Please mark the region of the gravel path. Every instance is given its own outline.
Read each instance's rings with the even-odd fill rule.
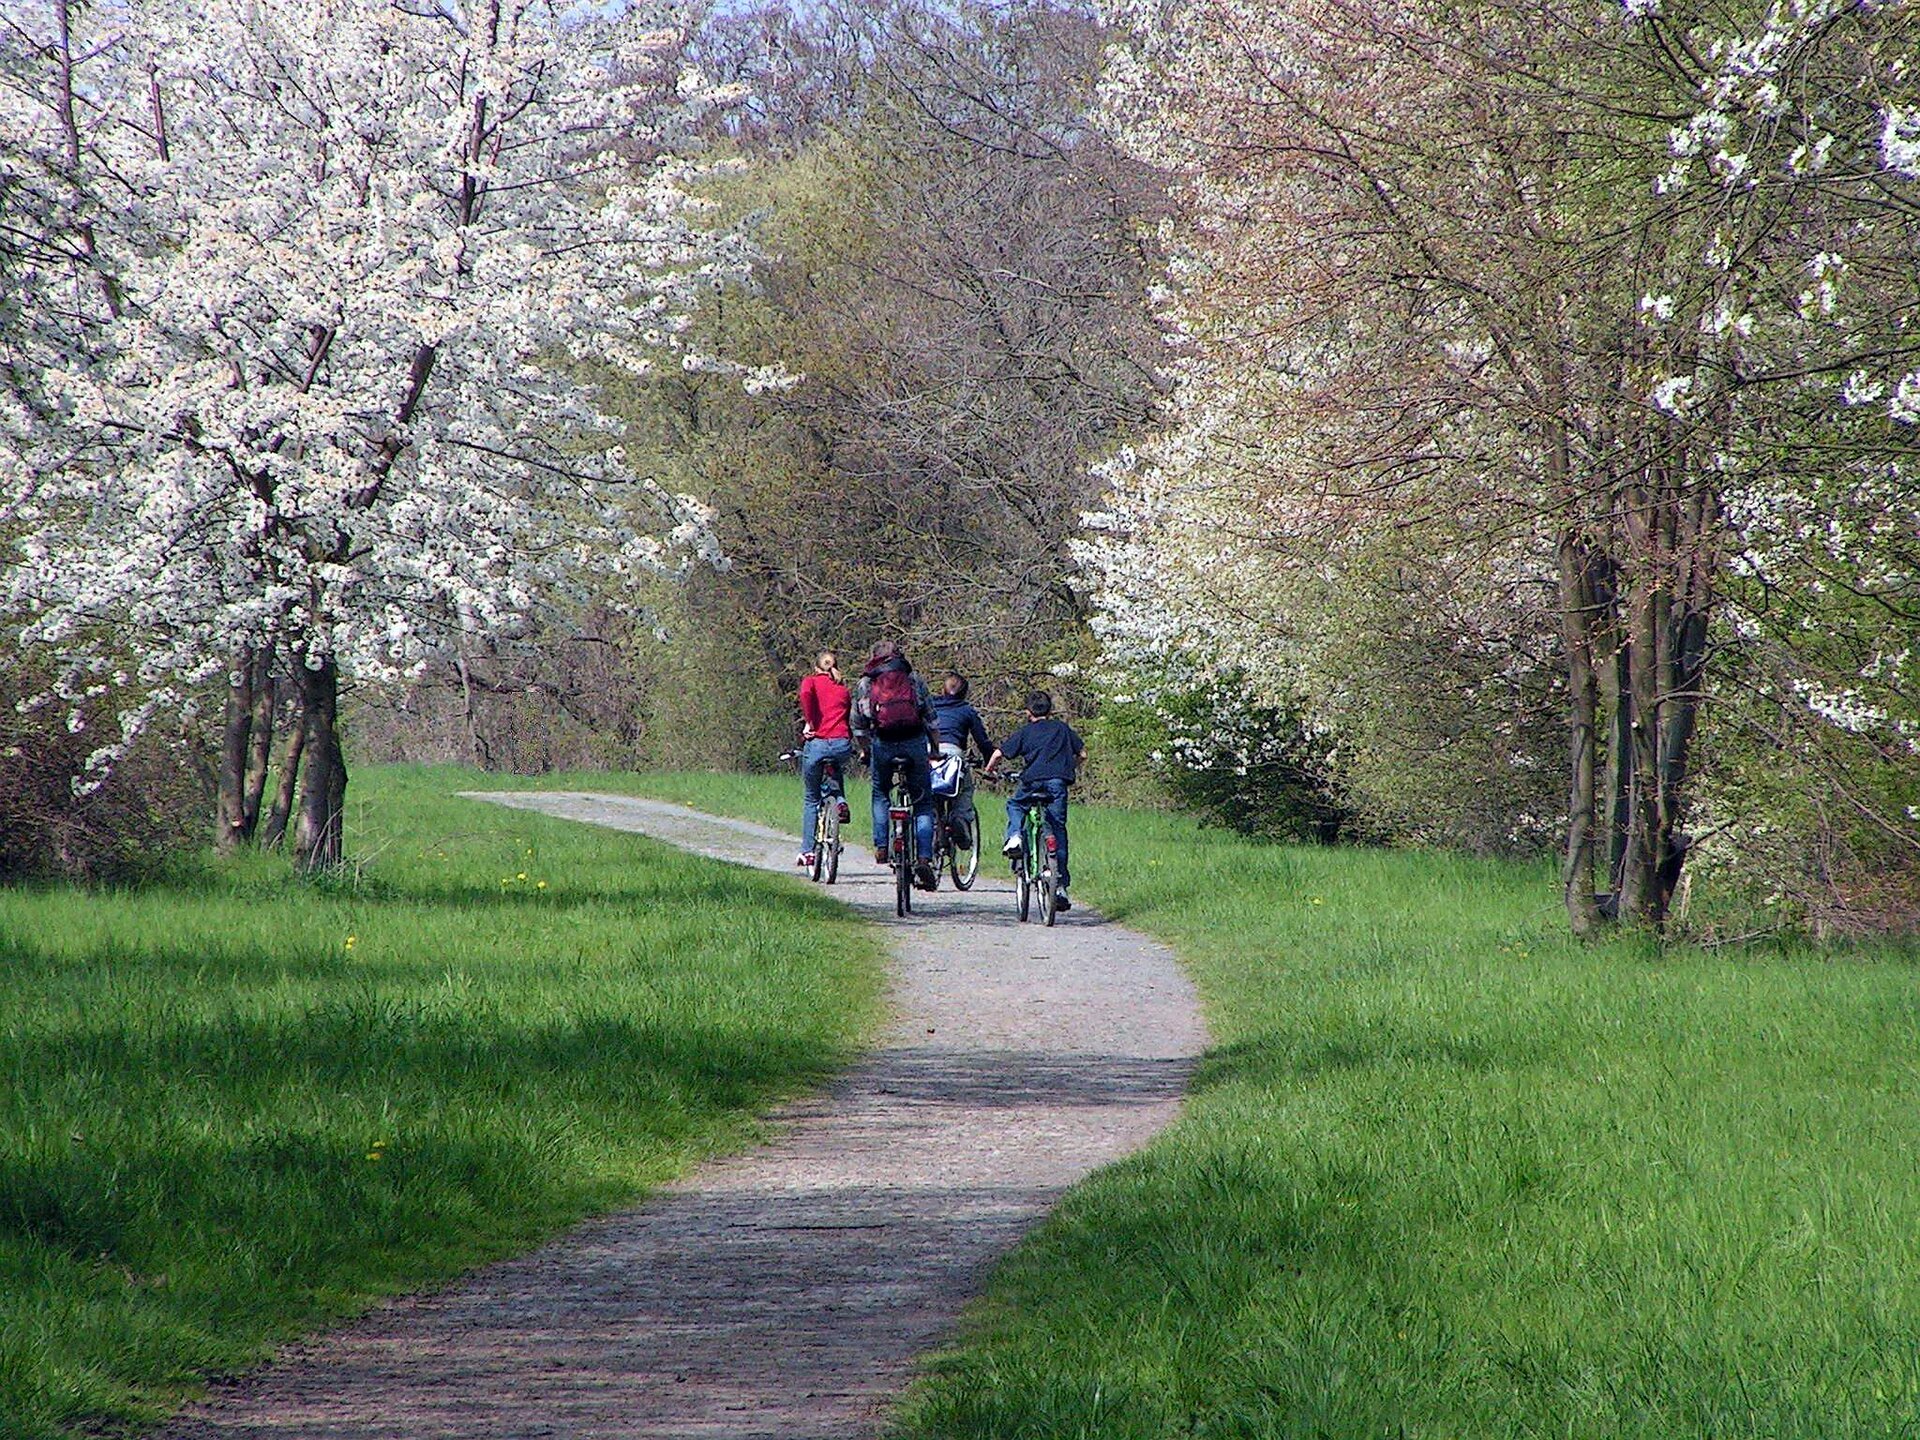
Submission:
[[[343,1330],[290,1350],[271,1367],[215,1394],[161,1432],[172,1440],[218,1437],[649,1437],[806,1440],[875,1435],[918,1355],[942,1340],[992,1264],[1082,1175],[1138,1147],[1171,1119],[1204,1036],[1193,992],[1166,949],[1077,908],[1050,930],[1015,921],[1010,884],[994,866],[970,894],[918,895],[911,919],[893,918],[890,874],[850,846],[834,894],[863,911],[883,916],[894,939],[893,1020],[877,1051],[818,1096],[786,1109],[780,1138],[750,1153],[709,1164],[635,1209],[590,1222],[530,1255],[479,1270],[450,1289],[388,1304]],[[720,859],[789,872],[796,845],[789,835],[659,802],[581,793],[497,793],[473,798],[648,834]]]

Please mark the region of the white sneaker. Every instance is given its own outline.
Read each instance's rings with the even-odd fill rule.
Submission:
[[[1007,838],[1002,847],[1002,854],[1009,857],[1019,856],[1023,850],[1023,837],[1017,833]]]

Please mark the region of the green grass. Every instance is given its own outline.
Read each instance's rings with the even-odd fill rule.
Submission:
[[[1183,1117],[1155,1146],[1089,1180],[1002,1266],[959,1343],[933,1362],[897,1418],[903,1437],[1140,1440],[1168,1437],[1912,1437],[1920,1432],[1920,990],[1911,949],[1716,951],[1572,943],[1547,869],[1428,855],[1250,845],[1175,817],[1082,808],[1073,813],[1077,891],[1117,920],[1164,937],[1180,951],[1201,990],[1214,1038]],[[649,777],[649,790],[761,818],[790,803],[793,781]]]
[[[287,1336],[529,1245],[582,1216],[627,1201],[707,1153],[753,1139],[753,1113],[841,1066],[868,1032],[879,1007],[879,948],[874,935],[797,881],[756,876],[634,838],[448,797],[492,778],[421,770],[355,773],[349,847],[364,863],[358,882],[302,883],[267,857],[187,866],[164,883],[96,893],[57,888],[0,890],[0,1433],[15,1438],[87,1433],[163,1414],[207,1376],[246,1366]]]
[[[1911,954],[1706,953],[1571,943],[1545,870],[1435,856],[1252,846],[1173,818],[1083,809],[1075,817],[1076,869],[1086,899],[1177,946],[1200,986],[1215,1038],[1182,1121],[1146,1152],[1086,1182],[1002,1269],[963,1342],[937,1362],[900,1417],[904,1435],[936,1437],[1887,1437],[1920,1434],[1920,994]]]

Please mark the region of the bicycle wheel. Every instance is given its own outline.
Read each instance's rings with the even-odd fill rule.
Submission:
[[[889,823],[889,855],[892,865],[895,888],[896,917],[903,917],[910,912],[911,904],[911,875],[903,823],[897,817]]]
[[[826,884],[832,884],[836,882],[841,852],[840,825],[836,807],[823,814],[821,828],[823,835],[820,861],[821,873],[815,876]]]
[[[964,848],[951,841],[951,830],[949,836],[948,858],[950,873],[956,888],[963,891],[971,888],[978,874],[980,855],[979,827],[976,823],[969,831],[969,844]]]
[[[824,809],[816,821],[814,843],[812,848],[813,860],[809,868],[809,877],[815,884],[822,880],[829,845],[828,830],[828,814]]]
[[[1049,928],[1055,924],[1057,892],[1056,877],[1050,865],[1039,878],[1040,906],[1042,923]]]
[[[1027,922],[1030,913],[1032,884],[1023,862],[1015,871],[1017,897],[1018,917],[1021,922]]]

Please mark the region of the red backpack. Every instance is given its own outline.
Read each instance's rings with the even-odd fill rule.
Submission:
[[[868,702],[875,733],[881,738],[889,740],[905,739],[924,730],[912,675],[908,671],[887,669],[874,674],[870,679]]]

